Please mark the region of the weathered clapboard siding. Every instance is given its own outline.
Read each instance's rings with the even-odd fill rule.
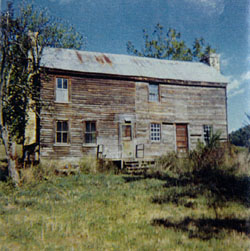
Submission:
[[[201,85],[199,86],[183,86],[172,84],[160,84],[160,102],[148,102],[148,82],[136,82],[136,106],[137,122],[137,142],[145,144],[145,155],[153,157],[165,154],[170,151],[176,150],[176,145],[175,124],[184,123],[188,125],[189,147],[191,149],[195,148],[198,140],[203,141],[203,125],[213,125],[214,131],[220,130],[222,134],[221,137],[225,139],[227,138],[227,125],[226,102],[225,88],[217,87],[209,87]],[[161,123],[161,142],[157,143],[150,143],[150,132],[149,123]]]
[[[138,57],[77,51],[73,50],[47,48],[43,58],[43,65],[50,78],[43,81],[41,92],[41,99],[47,102],[49,109],[43,108],[40,115],[40,157],[52,159],[73,159],[80,158],[86,154],[96,155],[98,147],[104,157],[116,160],[123,159],[130,161],[139,158],[149,159],[173,151],[193,149],[196,145],[198,140],[203,141],[204,125],[211,125],[214,131],[221,130],[223,140],[227,140],[226,87],[226,79],[216,70],[202,63],[161,60]],[[56,102],[56,77],[68,79],[69,103]],[[69,139],[67,144],[61,143],[56,143],[56,124],[57,120],[67,121],[69,128]],[[86,121],[91,122],[96,121],[97,143],[85,143],[85,137]],[[149,102],[149,83],[159,85],[159,102]],[[158,129],[160,124],[160,140],[155,138],[156,143],[151,141],[151,122]]]
[[[42,118],[40,135],[41,139],[40,146],[41,157],[58,158],[79,158],[86,154],[96,155],[97,145],[104,145],[104,155],[109,158],[118,159],[122,158],[122,144],[119,137],[120,132],[119,126],[121,122],[118,115],[134,115],[136,119],[133,125],[134,136],[133,143],[134,151],[137,144],[144,144],[144,156],[151,158],[176,150],[176,124],[181,123],[187,124],[188,132],[188,143],[190,150],[196,146],[198,140],[203,141],[203,125],[208,124],[213,126],[214,130],[221,130],[223,139],[227,137],[226,99],[225,92],[225,88],[203,84],[189,85],[170,83],[160,83],[159,87],[159,102],[148,102],[148,82],[142,82],[126,80],[104,79],[82,76],[62,75],[69,80],[70,86],[69,90],[70,94],[69,103],[58,103],[54,101],[55,97],[55,79],[62,76],[54,74],[47,83],[43,83],[41,97],[45,100],[51,103],[50,110],[44,109],[41,113]],[[69,124],[69,135],[70,141],[67,146],[58,146],[55,142],[55,125],[56,121],[61,119],[68,120]],[[93,145],[88,145],[84,144],[84,121],[96,121],[97,131],[97,144]],[[161,124],[161,138],[160,142],[151,142],[150,137],[150,123],[157,123]]]
[[[135,83],[131,81],[122,81],[103,79],[98,79],[82,77],[77,77],[65,75],[51,75],[50,79],[47,83],[43,83],[43,87],[41,93],[41,98],[46,101],[51,103],[50,111],[44,108],[41,113],[42,118],[41,122],[40,139],[41,137],[40,146],[41,158],[45,157],[54,158],[68,158],[81,157],[85,154],[90,153],[95,155],[97,146],[101,144],[105,145],[106,150],[106,154],[113,158],[119,158],[119,147],[118,143],[119,129],[119,124],[117,119],[117,115],[122,114],[135,114]],[[54,101],[55,97],[55,82],[56,77],[63,77],[69,79],[70,87],[70,96],[69,103],[58,103]],[[68,146],[60,146],[55,144],[55,126],[56,120],[68,120],[69,124],[69,133],[70,141]],[[93,146],[84,145],[84,121],[97,121],[97,144]]]

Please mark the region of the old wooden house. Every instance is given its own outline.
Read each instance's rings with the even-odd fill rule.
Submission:
[[[208,61],[210,65],[204,63],[162,60],[124,55],[109,54],[63,49],[48,48],[43,52],[42,65],[46,71],[49,78],[42,83],[41,92],[41,99],[51,104],[41,110],[38,140],[40,159],[78,159],[87,154],[114,160],[128,160],[151,159],[171,151],[185,152],[196,147],[197,141],[208,141],[211,131],[220,131],[222,140],[227,140],[227,115],[226,80],[220,73],[218,57],[212,55]]]

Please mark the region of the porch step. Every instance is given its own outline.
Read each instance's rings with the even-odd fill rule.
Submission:
[[[154,165],[155,161],[149,160],[151,161],[124,161],[124,168],[126,173],[131,174],[142,174],[144,173],[150,168]]]

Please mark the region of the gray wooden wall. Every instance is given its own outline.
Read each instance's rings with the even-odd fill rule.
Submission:
[[[96,155],[97,146],[101,144],[104,145],[104,153],[107,158],[120,159],[122,156],[122,145],[119,137],[120,133],[120,125],[126,118],[130,119],[133,125],[133,137],[134,151],[137,144],[144,144],[145,149],[144,153],[144,157],[148,158],[165,154],[170,151],[176,151],[175,128],[175,123],[185,123],[188,125],[189,141],[189,148],[192,149],[196,146],[197,140],[203,140],[203,124],[213,125],[214,130],[220,130],[222,133],[222,138],[227,139],[226,94],[225,87],[219,87],[217,83],[216,85],[199,83],[195,85],[190,84],[171,84],[171,81],[160,85],[160,102],[148,102],[148,82],[143,82],[130,79],[123,80],[82,76],[69,73],[61,74],[50,74],[50,80],[44,82],[42,87],[41,98],[50,103],[50,107],[42,109],[41,113],[40,146],[40,155],[41,159],[69,159],[80,158],[85,154],[91,154]],[[68,145],[60,146],[55,143],[55,132],[56,120],[65,119],[69,121],[70,131],[70,141]],[[56,76],[69,79],[69,103],[55,103],[55,90]],[[97,145],[93,145],[84,144],[84,121],[97,121]],[[161,143],[150,143],[150,122],[161,123]]]

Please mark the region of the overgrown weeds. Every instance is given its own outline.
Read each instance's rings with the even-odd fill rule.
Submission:
[[[237,159],[238,153],[236,148],[220,143],[220,133],[215,133],[211,138],[207,145],[200,143],[198,144],[196,149],[190,152],[186,158],[180,158],[175,154],[170,154],[164,157],[162,157],[157,161],[158,167],[157,171],[158,177],[163,177],[166,181],[165,187],[168,188],[165,195],[156,196],[151,200],[155,203],[166,203],[171,202],[180,205],[184,205],[188,207],[195,207],[195,203],[191,199],[203,196],[206,198],[205,201],[206,206],[213,209],[217,220],[220,217],[218,212],[230,202],[240,203],[246,207],[250,207],[250,179],[246,172],[246,166],[249,162],[249,155],[246,154],[244,161]]]

